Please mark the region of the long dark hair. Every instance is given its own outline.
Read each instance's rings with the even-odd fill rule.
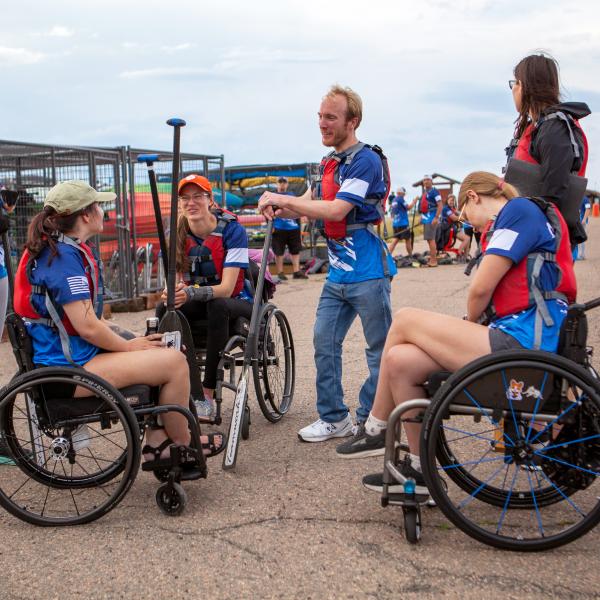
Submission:
[[[516,124],[515,137],[520,138],[530,121],[530,115],[535,122],[544,110],[559,103],[560,97],[559,64],[553,57],[541,54],[535,54],[523,58],[514,68],[514,78],[520,82],[522,95],[521,108]]]
[[[97,207],[95,202],[78,211],[68,214],[58,214],[55,209],[49,206],[45,206],[42,211],[34,217],[29,226],[27,240],[25,246],[33,258],[37,257],[46,247],[50,247],[51,259],[58,255],[57,239],[59,234],[73,230],[79,217],[90,213]]]

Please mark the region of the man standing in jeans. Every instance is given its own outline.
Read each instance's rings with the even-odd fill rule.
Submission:
[[[274,220],[274,227],[272,241],[272,248],[274,252],[278,278],[283,281],[288,279],[283,270],[284,257],[286,246],[289,250],[292,262],[294,279],[308,279],[308,276],[300,270],[300,252],[302,248],[300,225],[299,220],[295,219],[288,219],[276,217]],[[288,187],[289,183],[286,177],[280,176],[277,182],[277,194],[292,195],[288,191]]]
[[[259,209],[269,218],[279,217],[294,218],[301,216],[324,221],[328,247],[329,271],[319,302],[314,329],[314,355],[317,374],[316,385],[318,420],[298,431],[299,439],[308,442],[317,442],[354,435],[353,441],[364,438],[364,425],[372,405],[377,383],[381,355],[391,320],[390,280],[397,271],[386,245],[377,235],[372,225],[381,219],[381,202],[386,193],[383,164],[379,155],[368,146],[358,141],[355,132],[362,120],[362,101],[354,90],[335,85],[322,100],[318,115],[323,145],[334,148],[322,161],[320,183],[314,191],[308,190],[301,198],[267,192],[260,198]],[[360,318],[367,344],[366,355],[370,374],[360,390],[356,429],[345,402],[342,384],[342,343],[356,316]]]

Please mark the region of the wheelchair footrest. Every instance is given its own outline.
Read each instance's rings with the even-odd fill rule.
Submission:
[[[388,499],[388,504],[392,505],[405,506],[409,507],[422,505],[427,503],[431,498],[429,494],[414,494],[409,497],[403,493],[389,493],[387,497]]]

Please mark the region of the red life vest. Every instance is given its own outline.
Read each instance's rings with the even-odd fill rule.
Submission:
[[[530,153],[532,137],[534,132],[545,120],[554,119],[560,119],[564,121],[568,129],[573,147],[575,157],[578,158],[580,154],[580,150],[572,131],[571,122],[579,129],[582,137],[584,151],[580,169],[577,173],[578,176],[585,177],[588,157],[588,143],[585,134],[578,121],[570,117],[559,111],[543,116],[537,123],[528,125],[518,141],[514,154],[514,158],[534,164],[540,164]]]
[[[70,348],[69,336],[79,335],[62,309],[53,299],[45,286],[32,283],[32,273],[36,266],[36,261],[26,249],[21,257],[15,277],[14,294],[14,311],[27,322],[41,324],[57,330],[65,358],[73,364]],[[88,268],[84,269],[92,295],[93,308],[95,313],[99,317],[102,295],[99,276],[101,267],[97,262],[89,246],[83,242],[79,242],[61,234],[58,239],[59,251],[61,243],[74,247],[81,252],[84,263]],[[33,300],[33,295],[45,296],[44,304],[48,313],[48,317],[41,316],[34,307]]]
[[[220,209],[212,212],[217,219],[217,227],[201,243],[192,235],[187,235],[185,251],[189,261],[189,270],[182,275],[186,284],[203,286],[212,285],[217,285],[222,281],[223,267],[226,255],[226,250],[223,244],[223,232],[228,223],[238,220],[235,215],[227,211]],[[231,297],[237,297],[244,287],[245,269],[240,269]]]
[[[577,288],[570,243],[564,218],[555,205],[538,198],[530,198],[542,211],[548,220],[556,236],[556,252],[536,252],[528,254],[521,262],[511,268],[503,277],[494,291],[490,305],[486,311],[489,318],[498,318],[517,313],[533,306],[537,306],[536,330],[539,326],[539,335],[535,336],[535,348],[539,348],[541,341],[541,320],[550,327],[553,323],[544,301],[551,299],[561,299],[570,304],[576,300]],[[558,284],[554,290],[542,290],[538,283],[542,266],[546,262],[555,263],[559,271]],[[494,231],[495,221],[490,221],[483,231],[481,238],[482,253],[485,253]]]
[[[378,224],[384,220],[386,201],[390,191],[391,181],[387,159],[378,145],[371,146],[360,142],[339,153],[334,151],[323,158],[320,165],[316,193],[317,198],[327,201],[334,201],[341,186],[339,171],[341,164],[349,165],[357,154],[365,147],[369,148],[377,154],[382,162],[385,192],[383,197],[373,196],[365,198],[365,203],[376,206],[379,217],[372,223],[356,223],[356,217],[357,209],[353,207],[343,219],[338,221],[324,220],[325,235],[329,238],[336,239],[344,239],[349,231],[368,228],[371,224]]]

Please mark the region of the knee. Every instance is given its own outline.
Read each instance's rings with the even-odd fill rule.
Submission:
[[[182,377],[189,378],[189,369],[186,357],[184,353],[180,351],[172,349],[166,350],[167,358],[164,363],[171,380],[177,380]]]
[[[387,372],[390,374],[390,378],[401,377],[410,371],[411,367],[410,358],[405,350],[404,345],[400,345],[391,347],[384,357],[385,364]]]
[[[410,307],[406,307],[398,310],[393,316],[392,327],[396,332],[401,333],[409,328],[411,324],[413,324],[418,321],[421,316],[423,311],[422,310]]]

